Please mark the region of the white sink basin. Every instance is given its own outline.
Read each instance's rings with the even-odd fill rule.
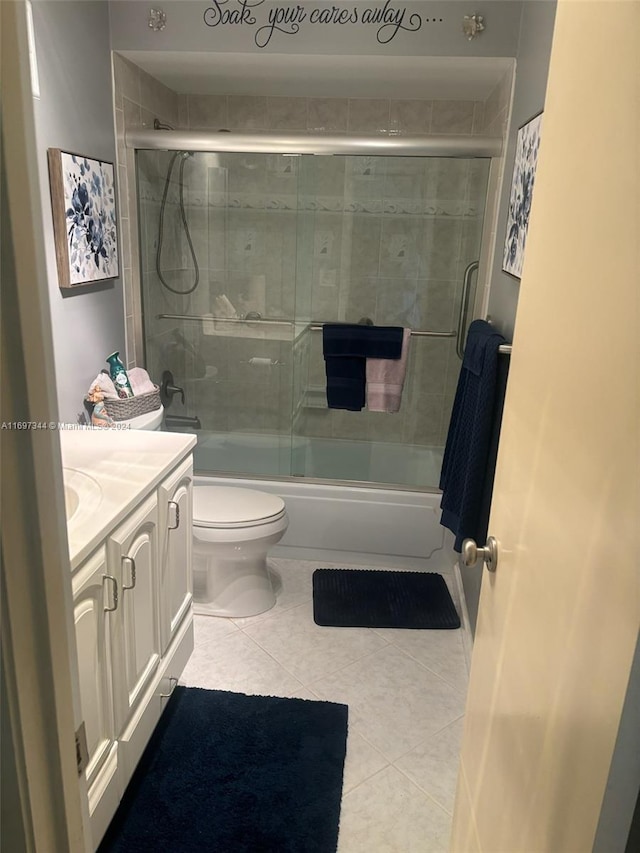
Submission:
[[[102,499],[102,490],[99,482],[89,475],[76,469],[63,467],[65,506],[67,522],[70,522],[78,516],[84,515],[97,509]]]

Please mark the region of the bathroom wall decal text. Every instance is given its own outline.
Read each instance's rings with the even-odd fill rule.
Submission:
[[[301,26],[334,25],[360,25],[376,27],[375,34],[377,42],[382,45],[390,43],[400,31],[415,32],[421,29],[424,23],[442,23],[442,19],[423,18],[420,13],[407,11],[407,6],[396,5],[390,0],[385,0],[384,5],[375,7],[353,6],[348,8],[340,5],[320,6],[305,6],[298,4],[284,4],[257,11],[267,0],[213,0],[213,4],[204,11],[204,23],[209,27],[243,26],[254,29],[254,42],[260,48],[266,48],[276,33],[295,35],[300,32]]]

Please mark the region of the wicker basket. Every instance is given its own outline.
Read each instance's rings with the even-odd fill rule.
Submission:
[[[105,408],[109,416],[115,421],[121,421],[130,419],[156,410],[161,407],[160,390],[156,384],[154,391],[128,398],[115,400],[111,399],[104,399]]]

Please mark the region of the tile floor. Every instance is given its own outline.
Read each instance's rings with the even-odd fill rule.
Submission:
[[[338,564],[272,558],[268,563],[278,593],[277,604],[267,613],[244,619],[226,619],[205,615],[195,616],[195,651],[183,674],[182,683],[188,686],[342,702],[349,706],[349,727],[338,853],[437,853],[448,850],[468,673],[461,630],[445,631],[331,628],[315,626],[312,609],[312,572],[318,567],[334,567]],[[445,576],[459,612],[460,607],[452,577]]]

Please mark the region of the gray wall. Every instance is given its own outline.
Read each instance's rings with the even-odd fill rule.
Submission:
[[[109,10],[107,2],[39,2],[33,4],[34,23],[41,96],[34,103],[43,211],[43,239],[46,247],[60,421],[75,423],[84,412],[83,399],[93,378],[105,364],[105,357],[116,349],[124,353],[125,343],[123,297],[120,279],[79,288],[64,295],[58,286],[47,160],[47,148],[58,148],[100,159],[115,162],[115,137],[113,115],[109,34]]]
[[[548,70],[556,8],[556,0],[529,0],[523,4],[520,34],[517,52],[517,65],[511,123],[505,163],[505,178],[502,191],[497,229],[497,242],[491,281],[488,311],[494,324],[508,340],[512,340],[515,321],[520,282],[502,271],[502,258],[512,173],[515,156],[515,145],[518,128],[544,108]],[[544,141],[544,119],[541,130]]]
[[[485,16],[487,27],[481,38],[469,42],[461,32],[463,16],[477,12],[473,6],[458,0],[441,0],[437,2],[414,0],[392,3],[393,8],[406,9],[405,26],[411,26],[409,20],[411,14],[421,15],[422,25],[414,31],[403,29],[387,44],[379,44],[376,38],[377,25],[360,22],[356,24],[311,24],[307,18],[294,35],[277,31],[265,49],[258,47],[255,40],[256,30],[267,23],[269,11],[275,7],[296,5],[270,0],[259,5],[254,3],[251,12],[256,24],[206,26],[203,17],[206,8],[215,5],[197,0],[164,0],[160,6],[167,16],[166,28],[158,33],[148,27],[149,4],[137,0],[119,0],[111,5],[112,49],[121,50],[213,51],[217,52],[348,55],[369,54],[382,56],[403,55],[432,56],[513,56],[517,39],[521,2],[514,0],[485,0],[478,12]],[[365,8],[382,8],[385,0],[369,0],[365,3],[347,0],[338,4],[342,10],[357,8],[361,17]],[[226,8],[239,9],[235,1]]]

